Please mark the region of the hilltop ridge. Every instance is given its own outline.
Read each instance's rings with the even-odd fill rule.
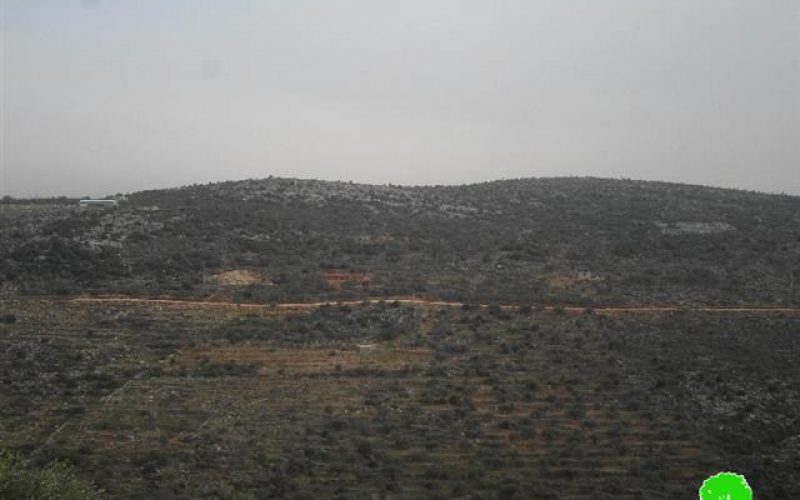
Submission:
[[[462,301],[577,304],[684,303],[785,305],[798,303],[800,248],[800,197],[658,182],[585,178],[512,179],[457,186],[385,186],[314,180],[269,178],[144,191],[125,196],[116,210],[81,209],[69,203],[47,204],[5,203],[3,210],[3,288],[6,294],[53,294],[109,293],[155,296],[195,297],[252,302],[392,296],[414,294]],[[239,270],[252,279],[232,284],[225,275]]]

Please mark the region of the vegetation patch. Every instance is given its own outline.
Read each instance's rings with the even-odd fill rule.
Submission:
[[[8,450],[0,448],[0,498],[35,500],[61,499],[66,500],[89,500],[102,498],[102,492],[89,482],[81,478],[72,466],[60,461],[55,461],[47,464],[40,468],[33,465],[18,454]]]
[[[325,307],[300,315],[274,316],[240,309],[173,309],[154,304],[101,304],[29,299],[4,303],[4,313],[16,316],[15,323],[0,323],[0,440],[28,456],[37,470],[54,461],[69,461],[79,477],[92,481],[113,497],[290,497],[342,495],[359,498],[388,494],[411,497],[523,496],[532,491],[577,498],[685,497],[697,491],[703,480],[719,470],[735,470],[746,476],[754,491],[771,499],[798,494],[796,416],[800,412],[799,373],[792,357],[800,349],[796,316],[677,312],[651,315],[552,314],[540,311],[493,311],[488,308],[445,308],[376,304]]]

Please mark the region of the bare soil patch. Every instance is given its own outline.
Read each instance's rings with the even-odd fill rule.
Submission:
[[[219,284],[223,286],[243,286],[261,284],[271,284],[271,281],[262,274],[258,272],[250,270],[230,270],[222,272],[216,277]]]
[[[370,282],[369,276],[364,273],[338,270],[327,270],[322,275],[323,280],[330,286],[335,289],[341,289],[346,284],[366,285]]]

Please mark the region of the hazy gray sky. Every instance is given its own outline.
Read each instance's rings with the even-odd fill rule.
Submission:
[[[0,0],[3,8],[2,87],[2,192],[17,195],[94,195],[192,183],[273,175],[386,183],[458,183],[521,176],[589,175],[678,181],[800,194],[800,0],[484,0],[155,1]]]

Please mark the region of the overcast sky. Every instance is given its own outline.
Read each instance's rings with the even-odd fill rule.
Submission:
[[[157,187],[272,175],[379,183],[450,184],[513,177],[579,175],[665,180],[800,194],[800,0],[482,0],[263,0],[257,1],[149,0],[0,0],[3,8],[2,85],[2,193],[16,195],[99,195]]]

